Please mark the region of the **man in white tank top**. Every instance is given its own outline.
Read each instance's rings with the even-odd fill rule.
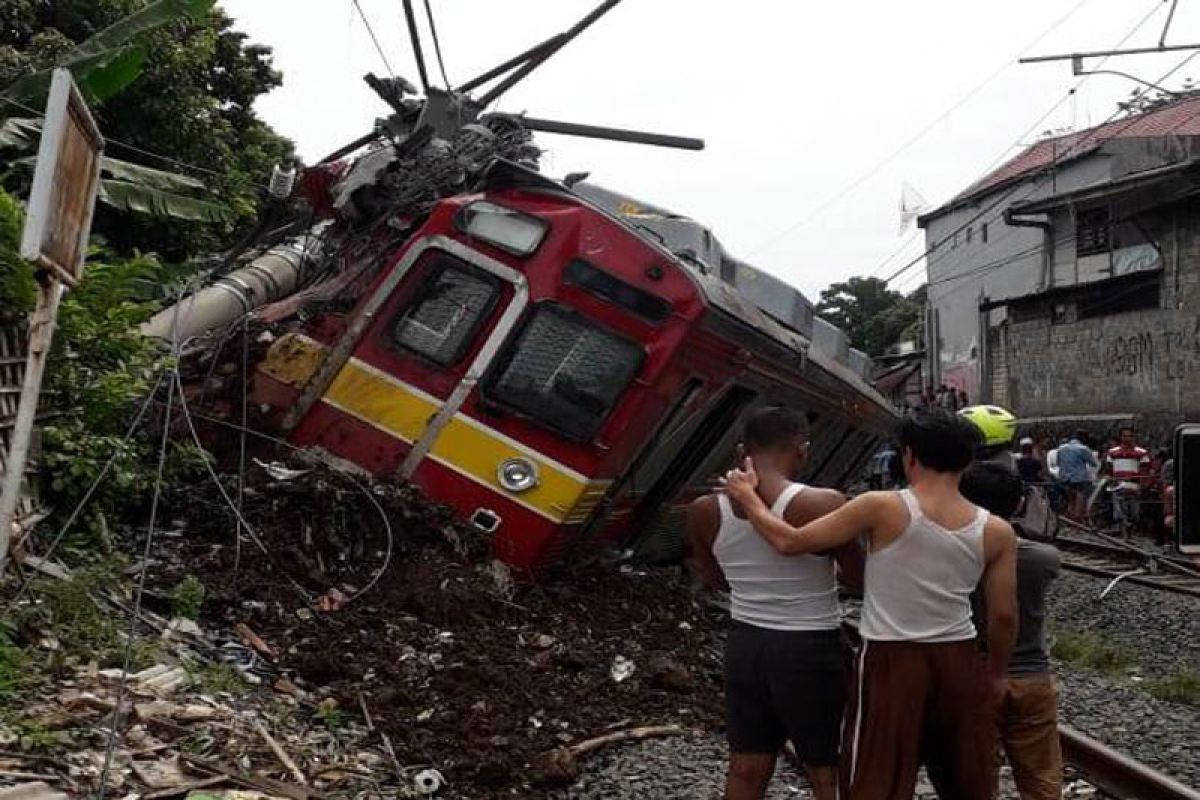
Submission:
[[[969,465],[980,434],[970,423],[940,409],[907,416],[898,426],[897,439],[911,488],[900,492],[870,492],[857,497],[834,512],[799,528],[774,515],[756,491],[760,479],[752,459],[727,475],[727,493],[742,506],[755,529],[780,553],[797,554],[826,550],[863,537],[868,544],[860,651],[844,729],[841,766],[842,800],[910,800],[922,761],[942,800],[986,800],[994,794],[995,711],[1007,687],[1007,669],[1016,629],[1016,539],[1008,523],[969,503],[959,492],[959,477]],[[987,609],[987,658],[980,655],[969,597],[982,578]]]
[[[732,621],[725,649],[727,729],[731,755],[725,796],[731,800],[757,800],[763,796],[783,742],[790,740],[804,763],[817,800],[836,800],[839,733],[845,700],[848,657],[841,634],[835,559],[855,588],[861,585],[862,556],[855,542],[833,554],[781,556],[755,532],[739,507],[723,494],[711,494],[692,502],[687,517],[696,569],[710,586],[730,589]],[[804,469],[807,452],[807,423],[801,413],[778,406],[756,410],[747,420],[743,441],[761,472],[757,496],[791,524],[802,525],[839,507],[846,501],[839,492],[805,486],[792,480]]]

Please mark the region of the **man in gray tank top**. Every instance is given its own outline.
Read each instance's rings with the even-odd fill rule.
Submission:
[[[1046,596],[1051,583],[1060,572],[1060,557],[1056,547],[1018,537],[1017,548],[1017,591],[1019,618],[1018,631],[1008,667],[1008,686],[999,711],[999,736],[1022,800],[1058,800],[1062,793],[1062,756],[1057,724],[1058,690],[1051,672],[1045,630]],[[996,464],[974,464],[962,477],[959,488],[965,498],[1007,520],[1015,513],[1022,499],[1024,484],[1018,475]]]
[[[837,563],[849,583],[861,585],[862,555],[854,542],[834,553],[787,557],[779,555],[754,531],[741,510],[723,494],[710,494],[690,504],[687,524],[696,570],[711,587],[730,589],[732,618],[725,651],[727,734],[731,753],[725,796],[731,800],[756,800],[764,796],[781,746],[790,739],[804,765],[817,800],[836,800],[839,732],[845,698],[848,655],[840,631],[841,618],[837,595]],[[807,423],[800,413],[781,407],[767,407],[750,414],[744,433],[744,445],[759,467],[761,479],[757,496],[791,524],[801,525],[840,507],[846,501],[838,491],[808,487],[794,481],[804,468],[807,452]]]
[[[1010,524],[967,501],[959,492],[959,479],[970,463],[980,434],[970,423],[941,409],[906,416],[897,428],[897,440],[911,488],[900,492],[868,492],[801,528],[774,515],[755,490],[760,480],[753,459],[727,475],[727,492],[742,506],[755,529],[781,554],[797,554],[827,550],[862,537],[868,543],[860,649],[847,714],[841,757],[842,800],[910,800],[922,762],[942,800],[986,800],[994,794],[995,710],[1007,688],[1007,670],[1016,624],[1016,541]],[[971,594],[982,579],[988,611],[988,651],[986,663],[981,656],[971,615]]]

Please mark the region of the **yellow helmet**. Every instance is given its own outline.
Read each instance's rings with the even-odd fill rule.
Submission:
[[[1017,418],[1010,412],[1001,407],[993,405],[976,405],[962,409],[958,413],[978,428],[982,435],[984,447],[993,447],[1007,445],[1013,441],[1016,432]]]

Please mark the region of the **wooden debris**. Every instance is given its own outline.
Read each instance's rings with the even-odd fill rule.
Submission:
[[[580,775],[579,758],[611,744],[660,737],[682,735],[689,733],[688,729],[673,725],[665,726],[647,726],[616,731],[579,742],[573,745],[557,748],[542,755],[535,764],[537,771],[536,778],[543,783],[560,785],[574,781]]]
[[[252,720],[252,724],[257,733],[267,744],[279,760],[292,775],[295,780],[302,785],[307,785],[308,780],[293,760],[258,720]]]
[[[277,656],[274,649],[252,630],[249,626],[244,623],[238,623],[234,626],[234,630],[238,635],[245,646],[249,647],[265,657],[273,659]]]
[[[305,786],[299,786],[258,776],[250,775],[221,762],[212,761],[182,752],[181,759],[194,769],[212,775],[220,775],[230,782],[247,788],[296,800],[328,800],[325,796]]]
[[[69,800],[68,794],[53,788],[43,781],[37,781],[10,787],[0,788],[0,800]]]

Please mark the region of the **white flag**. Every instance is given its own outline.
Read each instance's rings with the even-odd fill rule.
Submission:
[[[900,223],[898,236],[902,236],[914,223],[919,215],[929,207],[927,202],[915,188],[905,180],[902,185],[900,204]]]

